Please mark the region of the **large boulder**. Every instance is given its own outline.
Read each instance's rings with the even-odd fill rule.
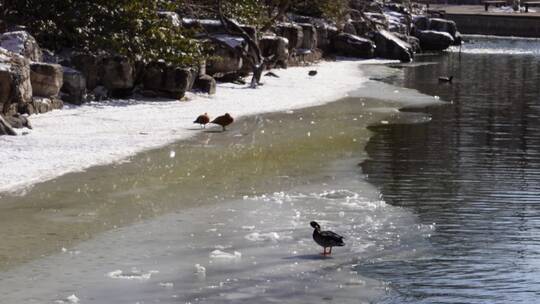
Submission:
[[[199,75],[195,81],[193,88],[194,89],[198,91],[212,95],[216,93],[216,80],[212,77],[208,75],[201,75],[200,77]]]
[[[33,62],[30,64],[31,72],[31,81],[33,93],[34,96],[49,97],[58,96],[58,95],[63,83],[63,71],[61,66],[57,64],[41,63]]]
[[[303,49],[310,50],[314,50],[317,46],[317,31],[315,27],[311,24],[307,23],[300,23],[299,26],[301,26],[303,34],[303,41],[301,47]]]
[[[413,50],[410,44],[400,39],[391,33],[385,30],[380,30],[373,35],[373,39],[376,45],[376,56],[389,59],[396,59],[402,62],[410,62],[413,58]]]
[[[448,33],[455,39],[457,31],[457,27],[455,22],[450,20],[443,19],[437,18],[430,18],[429,21],[429,30],[444,32]]]
[[[13,130],[13,129],[11,125],[6,121],[2,115],[0,115],[0,135],[9,135],[14,136],[18,134]]]
[[[43,61],[43,55],[41,50],[39,46],[34,37],[25,31],[14,31],[12,32],[7,32],[0,35],[0,47],[12,52],[23,56],[33,61]]]
[[[86,95],[86,79],[83,74],[79,71],[68,67],[63,67],[63,85],[61,89],[62,94],[61,96],[63,101],[74,104],[79,105],[87,101]]]
[[[44,97],[34,96],[31,102],[22,106],[18,109],[19,113],[33,115],[31,114],[45,113],[57,109],[61,109],[64,105],[62,100],[58,97]]]
[[[9,115],[4,117],[5,121],[9,123],[9,125],[13,128],[25,128],[32,129],[32,127],[27,117],[22,115],[18,113],[17,113],[13,115]]]
[[[289,43],[289,50],[295,49],[297,48],[301,48],[304,42],[304,35],[303,29],[300,25],[293,23],[280,23],[276,25],[274,30],[277,35],[283,37],[287,39]]]
[[[317,48],[322,49],[320,50],[328,51],[331,46],[331,42],[334,37],[338,34],[338,29],[334,26],[327,24],[329,23],[323,22],[317,22],[315,25],[317,33]]]
[[[222,24],[220,20],[210,19],[198,19],[182,18],[182,27],[188,29],[192,30],[196,32],[202,32],[204,36],[211,34],[229,34],[229,32]],[[257,41],[257,29],[253,26],[240,24],[239,26],[245,31],[247,35],[251,37],[255,41]]]
[[[121,98],[129,96],[132,92],[134,85],[134,79],[135,69],[133,63],[127,57],[121,56],[104,57],[100,62],[99,71],[99,77],[102,83],[109,91],[111,96]]]
[[[371,40],[363,38],[353,35],[344,33],[340,33],[335,37],[333,42],[334,50],[337,54],[347,56],[363,58],[371,58],[374,56],[375,46]]]
[[[12,115],[16,113],[18,107],[27,103],[31,102],[33,93],[30,78],[30,61],[26,58],[20,55],[8,51],[0,47],[0,113]]]
[[[151,62],[146,66],[143,79],[143,89],[142,94],[148,96],[165,97],[167,98],[180,99],[184,97],[186,91],[190,90],[193,82],[193,71],[186,68],[182,68],[167,64],[161,61],[159,62]]]
[[[413,17],[413,24],[416,30],[422,31],[425,30],[429,30],[430,22],[430,21],[429,17],[422,15],[417,15]]]
[[[247,45],[243,38],[237,36],[221,35],[213,35],[214,47],[211,58],[206,61],[206,72],[207,74],[216,78],[222,78],[232,74],[238,73],[243,68],[243,59],[237,49],[246,49]]]
[[[273,61],[279,66],[286,65],[289,55],[288,44],[288,40],[282,37],[278,36],[271,36],[267,35],[262,37],[259,42],[259,46],[261,50],[262,55],[265,57],[273,57]]]
[[[75,69],[81,72],[85,77],[88,90],[92,90],[95,89],[99,82],[99,60],[98,56],[92,54],[82,53],[75,53],[71,58],[71,66]]]
[[[441,51],[446,49],[455,42],[450,33],[427,30],[424,31],[416,31],[415,35],[420,41],[420,45],[423,51]]]

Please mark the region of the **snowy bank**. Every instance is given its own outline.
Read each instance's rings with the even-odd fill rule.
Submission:
[[[71,107],[31,117],[34,130],[22,130],[28,134],[21,136],[0,138],[0,144],[2,148],[0,184],[0,192],[13,192],[67,173],[81,171],[89,167],[122,161],[135,154],[144,150],[160,147],[175,141],[188,138],[198,133],[197,126],[192,124],[195,117],[206,111],[212,118],[227,112],[236,118],[246,115],[306,107],[333,101],[346,96],[350,92],[360,87],[367,79],[360,70],[358,61],[340,61],[338,62],[323,62],[315,66],[294,68],[276,71],[280,78],[264,77],[264,85],[256,89],[250,89],[245,86],[226,83],[218,85],[218,91],[216,96],[190,95],[190,102],[168,101],[161,102],[138,100],[119,100],[89,104],[76,107]],[[317,77],[308,77],[308,70],[318,69]]]

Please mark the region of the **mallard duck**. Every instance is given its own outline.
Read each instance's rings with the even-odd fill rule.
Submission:
[[[315,70],[310,70],[308,73],[309,76],[313,76],[317,75],[318,72]]]
[[[216,124],[222,126],[224,132],[226,129],[225,127],[231,124],[234,120],[232,116],[228,113],[224,114],[224,115],[216,117],[211,123]]]
[[[319,245],[323,247],[323,251],[322,255],[330,255],[332,251],[332,247],[337,246],[343,246],[346,244],[342,241],[344,237],[337,234],[331,231],[321,231],[320,225],[317,222],[313,221],[309,224],[314,228],[313,237],[314,241]],[[326,248],[329,248],[329,251],[327,252]]]
[[[447,82],[451,83],[453,78],[453,76],[445,77],[442,76],[438,78],[438,81],[441,82]]]
[[[210,118],[207,113],[205,113],[203,114],[198,116],[194,122],[192,123],[195,123],[200,124],[202,128],[205,128],[205,125],[209,123],[210,122]]]

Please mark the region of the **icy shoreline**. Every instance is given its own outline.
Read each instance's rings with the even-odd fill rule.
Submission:
[[[109,164],[122,161],[142,151],[160,147],[195,135],[200,132],[192,122],[197,115],[206,112],[213,117],[229,112],[236,118],[247,115],[277,111],[281,111],[318,105],[345,97],[352,91],[360,88],[367,78],[358,67],[364,62],[343,60],[336,62],[322,62],[314,66],[293,68],[275,71],[281,78],[264,77],[264,85],[254,90],[245,86],[225,83],[219,84],[216,96],[190,95],[189,102],[169,101],[120,100],[69,107],[58,111],[32,116],[33,130],[19,130],[19,133],[26,132],[24,136],[0,138],[2,148],[0,184],[0,192],[13,192],[22,191],[35,184],[53,179],[67,173],[82,171],[90,167]],[[317,77],[308,77],[308,70],[318,69]]]

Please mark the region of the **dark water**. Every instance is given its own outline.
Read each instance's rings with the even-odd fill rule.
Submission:
[[[374,259],[358,268],[360,272],[389,282],[391,291],[384,303],[539,303],[540,286],[540,57],[526,54],[461,54],[453,54],[417,58],[418,62],[432,62],[437,63],[403,68],[404,74],[385,81],[416,89],[452,102],[443,106],[421,109],[432,114],[433,120],[429,124],[385,125],[373,128],[377,133],[366,147],[371,158],[362,165],[369,181],[380,187],[386,202],[413,210],[423,224],[436,223],[428,251],[408,260]],[[456,78],[453,84],[439,84],[437,78],[441,75],[452,75]]]

